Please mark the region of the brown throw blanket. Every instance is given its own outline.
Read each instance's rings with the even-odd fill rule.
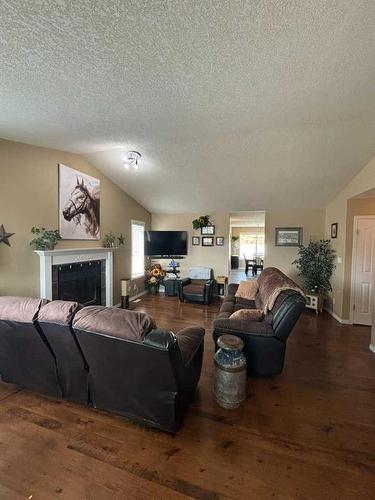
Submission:
[[[267,268],[262,273],[258,280],[259,290],[259,294],[263,308],[264,314],[273,308],[276,300],[280,293],[286,290],[292,290],[298,292],[304,297],[306,297],[299,286],[292,280],[279,270],[276,268]]]

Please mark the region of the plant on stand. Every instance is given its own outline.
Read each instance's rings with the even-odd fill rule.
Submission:
[[[160,285],[164,278],[166,274],[161,268],[160,264],[153,264],[146,268],[146,278],[145,283],[147,288],[149,289],[150,293],[155,294],[159,292]]]
[[[50,230],[43,227],[41,228],[34,226],[31,229],[31,233],[35,236],[30,243],[30,245],[35,247],[36,250],[42,250],[44,251],[49,250],[53,250],[58,242],[62,239],[58,230]]]
[[[298,258],[293,262],[296,266],[300,276],[302,276],[304,283],[304,288],[307,294],[317,294],[322,302],[325,296],[333,289],[330,282],[335,266],[336,251],[332,249],[330,240],[312,240],[305,246],[298,247]]]

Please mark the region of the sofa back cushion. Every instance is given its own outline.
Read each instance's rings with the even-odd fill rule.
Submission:
[[[41,306],[38,316],[38,322],[55,323],[65,325],[71,324],[74,316],[82,307],[79,303],[75,302],[55,300]]]
[[[34,298],[28,298],[12,296],[0,296],[0,320],[24,323],[31,323],[37,319],[38,314],[40,307],[48,302],[46,299]]]
[[[103,334],[107,336],[130,340],[137,342],[142,342],[147,333],[157,327],[152,317],[144,313],[136,311],[131,311],[113,307],[95,306],[88,306],[78,311],[74,318],[73,323],[74,329]]]

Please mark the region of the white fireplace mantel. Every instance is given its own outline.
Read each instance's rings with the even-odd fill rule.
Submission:
[[[80,248],[45,250],[47,251],[38,250],[34,251],[39,255],[40,263],[40,297],[52,300],[52,266],[57,265],[86,262],[96,260],[105,260],[106,299],[106,306],[113,306],[113,252],[116,248]]]

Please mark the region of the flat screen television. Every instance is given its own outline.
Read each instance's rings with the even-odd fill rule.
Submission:
[[[187,255],[187,231],[145,231],[145,255],[150,256],[180,256]]]

